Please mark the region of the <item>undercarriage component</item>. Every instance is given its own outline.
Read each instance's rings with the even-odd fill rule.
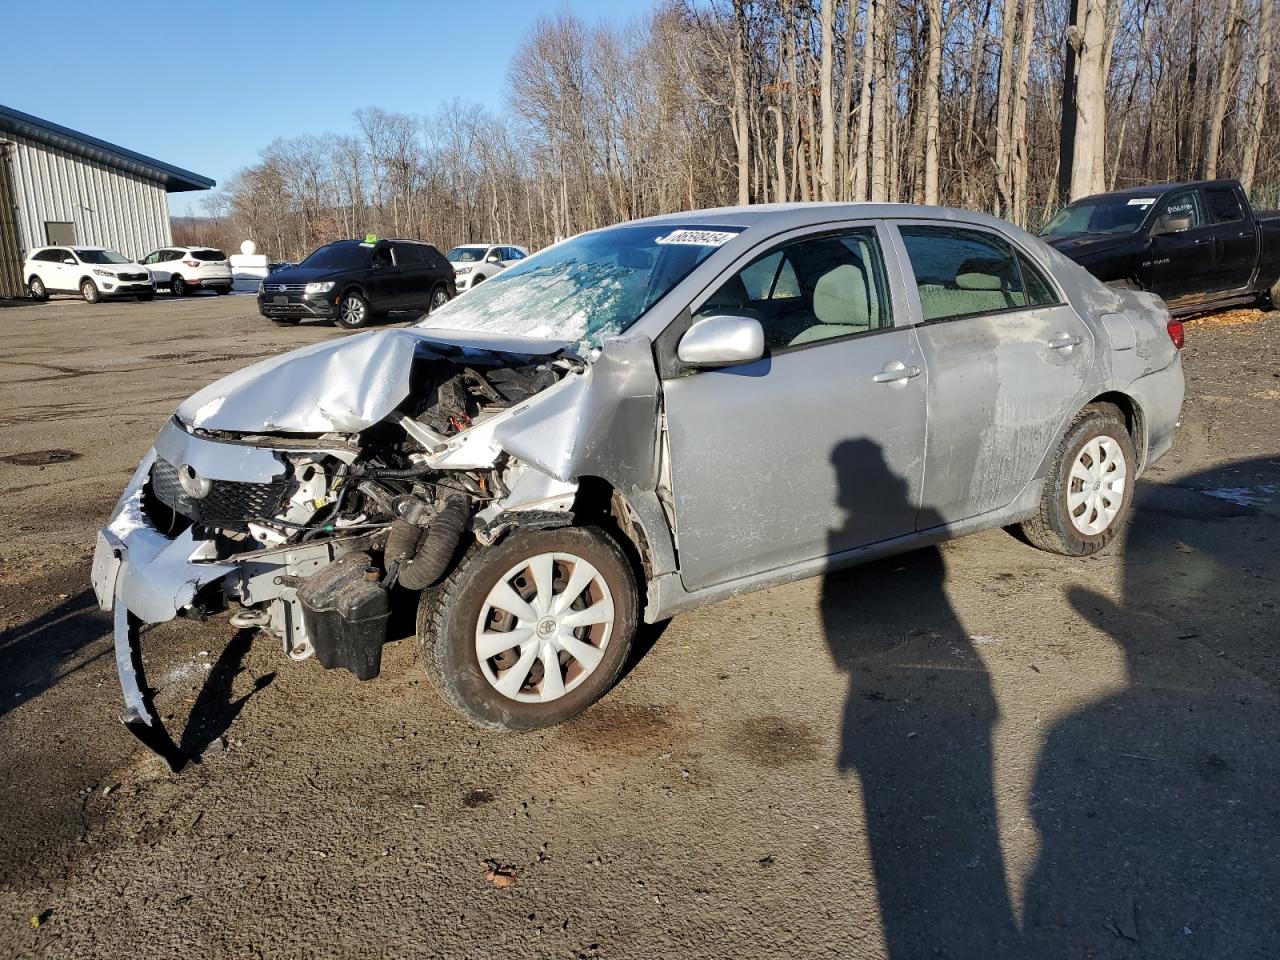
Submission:
[[[379,674],[389,612],[388,593],[378,570],[371,566],[371,556],[364,552],[354,552],[341,558],[305,580],[296,590],[307,631],[317,659],[325,669],[340,667],[348,670],[361,680],[371,680]]]

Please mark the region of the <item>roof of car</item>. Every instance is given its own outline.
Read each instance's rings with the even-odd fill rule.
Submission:
[[[665,214],[632,222],[635,223],[676,223],[688,225],[755,227],[766,227],[781,230],[844,220],[879,219],[918,219],[951,220],[985,224],[1007,230],[1013,225],[985,213],[938,206],[898,203],[806,202],[791,202],[725,207]]]
[[[1197,187],[1212,186],[1233,186],[1238,182],[1230,179],[1218,179],[1199,181],[1184,181],[1131,186],[1112,191],[1091,195],[1080,199],[1090,200],[1106,196],[1113,196],[1120,197],[1131,196],[1158,197],[1173,191]]]

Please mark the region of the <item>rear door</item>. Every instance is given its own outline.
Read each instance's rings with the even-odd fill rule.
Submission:
[[[1095,348],[1092,332],[1051,282],[1045,269],[1006,237],[987,227],[917,221],[898,224],[904,258],[914,275],[915,315],[928,374],[928,436],[922,494],[921,529],[976,516],[1011,505],[1031,480],[1065,423],[1078,407]]]
[[[69,265],[63,262],[68,259],[76,260],[70,250],[66,248],[54,248],[47,251],[45,257],[47,263],[42,266],[41,270],[47,289],[66,292],[75,291],[77,287],[79,265],[75,263]]]
[[[392,243],[393,251],[397,267],[400,272],[401,291],[400,309],[409,309],[424,310],[429,307],[432,284],[429,267],[423,255],[422,245],[410,243]]]
[[[1253,221],[1238,188],[1233,184],[1207,185],[1202,189],[1215,240],[1215,261],[1210,290],[1225,293],[1244,289],[1251,283],[1257,260],[1259,238]]]

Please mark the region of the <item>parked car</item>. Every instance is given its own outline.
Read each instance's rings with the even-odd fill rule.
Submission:
[[[147,255],[141,262],[150,270],[157,289],[168,289],[174,296],[183,296],[201,289],[210,289],[219,294],[231,293],[233,282],[233,275],[227,255],[221,250],[205,246],[189,247],[168,247],[156,250]]]
[[[1108,284],[1156,293],[1166,301],[1175,315],[1269,298],[1280,306],[1280,213],[1254,211],[1240,183],[1233,179],[1137,187],[1085,198],[1068,205],[1052,219],[1040,234],[1046,241]]]
[[[456,294],[452,266],[433,245],[414,240],[385,240],[374,242],[347,240],[323,245],[297,265],[286,266],[269,274],[259,287],[258,301],[261,314],[279,324],[295,324],[308,317],[330,318],[346,328],[359,328],[393,310],[422,310],[430,312],[444,305]]]
[[[105,297],[133,296],[140,300],[153,299],[155,290],[150,274],[146,268],[116,251],[96,246],[57,246],[37,248],[28,255],[22,267],[29,296],[42,302],[54,294],[79,294],[86,302],[97,302]]]
[[[494,276],[507,267],[528,257],[528,252],[525,248],[514,245],[469,244],[452,248],[445,257],[453,264],[458,292],[463,292]]]
[[[180,765],[149,699],[138,642],[141,625],[233,607],[232,624],[270,632],[293,657],[376,676],[391,607],[415,594],[422,663],[446,700],[479,726],[523,731],[570,718],[608,691],[627,659],[638,624],[743,593],[988,528],[1017,524],[1033,546],[1074,557],[1103,550],[1128,517],[1136,479],[1171,447],[1183,396],[1179,325],[1154,295],[1110,289],[1035,237],[984,214],[894,204],[735,208],[652,218],[584,234],[538,253],[414,326],[321,343],[250,366],[195,393],[160,431],[97,540],[92,579],[101,606],[115,613],[116,657],[131,731]]]

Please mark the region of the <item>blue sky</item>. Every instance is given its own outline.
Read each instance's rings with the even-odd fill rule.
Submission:
[[[411,2],[407,0],[208,2],[115,6],[71,0],[52,9],[46,4],[14,4],[3,15],[7,34],[25,41],[7,43],[0,59],[0,103],[98,137],[224,182],[234,171],[256,161],[258,151],[276,137],[350,131],[352,112],[366,106],[423,115],[454,98],[504,109],[507,67],[514,52],[537,18],[566,8],[586,20],[626,20],[650,10],[654,0],[483,0],[473,3]],[[197,211],[201,192],[170,195],[172,213]],[[49,16],[55,15],[63,27],[50,31]]]

